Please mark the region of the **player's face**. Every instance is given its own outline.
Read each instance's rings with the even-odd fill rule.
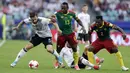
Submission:
[[[33,17],[31,17],[31,19],[33,23],[37,23],[38,17],[36,15]]]
[[[102,20],[98,19],[97,18],[96,23],[98,27],[102,26]]]
[[[84,6],[82,9],[83,12],[87,12],[88,8],[87,6]]]
[[[67,5],[61,5],[61,9],[63,13],[67,13],[68,9]]]

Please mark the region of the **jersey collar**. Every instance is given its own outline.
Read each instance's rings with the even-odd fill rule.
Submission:
[[[102,26],[98,28],[102,28],[104,25],[104,20],[102,23]]]
[[[62,13],[65,15],[69,14],[69,12],[68,10],[66,14]]]

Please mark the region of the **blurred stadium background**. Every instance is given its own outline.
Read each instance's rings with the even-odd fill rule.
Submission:
[[[90,14],[91,18],[91,22],[93,22],[95,15],[103,15],[105,20],[109,21],[117,25],[118,25],[126,31],[124,32],[130,33],[130,29],[129,31],[130,25],[130,1],[128,0],[0,0],[0,21],[1,19],[0,28],[0,38],[2,38],[2,30],[4,23],[2,25],[2,21],[5,13],[6,17],[6,35],[7,39],[25,39],[23,40],[29,39],[29,38],[32,34],[31,29],[32,31],[32,27],[28,24],[29,25],[23,25],[21,29],[23,31],[21,31],[16,34],[16,31],[12,31],[11,29],[12,27],[17,25],[21,20],[28,17],[28,14],[29,10],[34,10],[39,13],[38,14],[39,16],[50,17],[56,11],[60,9],[60,3],[67,1],[69,4],[69,9],[76,12],[78,14],[81,10],[81,6],[84,4],[88,4],[89,8],[88,13]],[[54,28],[53,25],[50,24],[50,28],[52,29]]]
[[[76,71],[72,69],[61,69],[55,70],[52,65],[53,61],[53,60],[49,59],[53,57],[44,50],[43,52],[43,48],[45,48],[41,45],[37,47],[36,48],[36,49],[30,51],[21,61],[16,68],[13,69],[9,67],[10,64],[14,59],[16,55],[22,47],[23,48],[28,42],[26,41],[21,41],[24,40],[29,40],[29,39],[32,34],[31,29],[32,31],[32,28],[30,24],[25,25],[24,23],[22,27],[19,31],[12,31],[12,27],[16,26],[21,20],[28,17],[28,14],[29,10],[34,10],[39,13],[38,14],[39,16],[50,17],[56,11],[60,9],[60,3],[64,2],[65,1],[69,3],[70,10],[72,10],[76,12],[77,15],[81,10],[81,6],[84,4],[88,4],[89,8],[88,13],[90,14],[91,18],[91,24],[94,20],[96,15],[101,15],[105,18],[104,19],[123,28],[127,35],[127,40],[125,41],[122,40],[121,34],[114,31],[114,33],[112,30],[111,36],[115,43],[119,45],[123,45],[125,46],[120,46],[119,48],[122,53],[124,60],[125,64],[130,68],[130,54],[129,56],[130,47],[129,49],[130,43],[130,0],[0,0],[0,51],[1,49],[0,56],[0,72],[3,73],[31,73],[43,73],[43,69],[45,73],[86,73],[86,70]],[[101,70],[97,71],[87,71],[90,73],[122,73],[122,72],[118,63],[115,59],[115,56],[110,55],[107,51],[102,51],[97,55],[100,57],[106,58],[105,59],[105,61],[103,65]],[[38,69],[39,70],[29,70],[27,65],[28,63],[31,59],[34,59],[39,61],[40,65]],[[54,43],[56,40],[56,30],[55,30],[53,25],[51,24],[49,24],[50,28],[52,29],[53,39]],[[5,39],[9,40],[2,46],[1,47],[2,41],[2,39],[7,40]],[[92,34],[92,40],[94,41],[96,37],[96,34]],[[84,45],[80,45],[81,51],[82,53],[83,51]],[[130,73],[128,72],[130,71],[126,72],[124,73]]]
[[[30,24],[25,25],[25,23],[19,31],[12,31],[12,27],[16,26],[21,20],[28,17],[28,14],[29,10],[35,10],[38,14],[39,16],[50,17],[56,11],[60,9],[60,4],[65,1],[69,3],[69,9],[76,12],[77,15],[81,10],[81,6],[84,4],[88,4],[89,8],[88,13],[90,14],[91,18],[91,23],[92,23],[96,15],[101,15],[103,16],[105,20],[112,22],[112,23],[117,25],[124,29],[127,34],[128,32],[128,38],[126,42],[122,42],[119,40],[121,36],[120,34],[114,34],[113,38],[118,37],[115,42],[120,45],[124,44],[126,45],[130,45],[130,34],[129,36],[130,30],[130,0],[0,0],[0,35],[0,39],[5,38],[5,36],[6,34],[6,38],[10,40],[15,39],[28,40],[32,34],[31,29],[32,31],[32,28]],[[50,28],[53,29],[54,29],[53,25],[49,24]],[[53,31],[53,35],[55,35],[55,31]],[[5,28],[5,30],[2,29]],[[55,38],[54,41],[56,40]],[[3,31],[3,35],[2,33]]]

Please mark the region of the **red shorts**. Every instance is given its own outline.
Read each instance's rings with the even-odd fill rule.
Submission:
[[[97,40],[93,42],[92,45],[94,48],[93,54],[94,53],[95,54],[100,51],[100,50],[104,48],[110,53],[112,53],[111,50],[113,49],[117,49],[117,45],[115,45],[112,39],[107,39],[103,41],[102,41],[98,39],[95,39]]]
[[[57,41],[57,46],[61,48],[63,48],[64,47],[66,42],[67,42],[71,45],[77,45],[77,41],[76,38],[75,33],[72,33],[68,35],[62,35],[58,36]]]

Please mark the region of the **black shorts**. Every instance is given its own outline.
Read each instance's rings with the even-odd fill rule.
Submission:
[[[77,41],[78,40],[82,40],[83,38],[84,41],[88,41],[89,35],[84,33],[78,33]]]
[[[36,46],[40,44],[41,43],[43,43],[45,45],[45,49],[47,45],[52,45],[52,38],[50,37],[43,38],[39,37],[36,33],[31,39],[30,42],[34,45],[32,46]]]

